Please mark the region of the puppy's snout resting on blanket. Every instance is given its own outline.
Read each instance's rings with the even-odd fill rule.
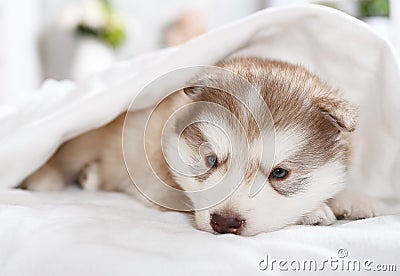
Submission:
[[[98,189],[124,191],[136,195],[145,202],[150,202],[138,192],[132,182],[125,165],[121,140],[124,131],[137,139],[123,139],[130,149],[127,159],[131,160],[134,170],[129,172],[136,184],[152,185],[146,176],[153,173],[166,184],[181,191],[190,199],[198,228],[209,232],[249,235],[276,230],[296,223],[326,225],[332,223],[336,217],[354,219],[370,217],[374,215],[373,205],[366,196],[353,193],[345,188],[347,179],[346,174],[351,151],[349,142],[351,133],[355,128],[356,109],[325,83],[302,67],[279,61],[254,58],[239,58],[220,62],[217,66],[220,70],[205,71],[190,82],[190,86],[167,97],[153,111],[149,109],[122,114],[108,125],[86,133],[64,144],[46,164],[23,182],[22,187],[33,190],[58,190],[77,179],[84,189]],[[152,198],[153,203],[170,195],[158,193],[156,199]],[[139,130],[147,122],[145,139]],[[130,119],[124,123],[125,116]]]

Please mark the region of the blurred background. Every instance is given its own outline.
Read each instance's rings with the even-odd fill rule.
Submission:
[[[334,7],[362,20],[373,27],[380,35],[393,42],[398,52],[400,52],[400,0],[332,0],[326,1],[292,0],[167,0],[6,0],[0,0],[0,103],[9,101],[14,92],[32,90],[40,86],[44,79],[52,78],[58,80],[68,79],[81,80],[98,71],[105,69],[120,60],[124,60],[165,47],[175,46],[222,25],[244,17],[259,10],[271,7],[313,3]]]

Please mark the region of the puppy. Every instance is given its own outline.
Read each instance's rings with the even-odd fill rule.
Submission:
[[[173,204],[183,202],[190,205],[198,228],[212,233],[250,235],[271,231],[295,224],[329,225],[337,218],[356,219],[372,217],[375,213],[371,200],[365,196],[345,189],[346,177],[351,155],[350,133],[355,130],[356,109],[316,76],[300,66],[274,60],[255,58],[238,58],[220,62],[216,65],[218,70],[205,71],[190,82],[188,87],[169,96],[153,108],[123,114],[106,126],[86,133],[64,144],[46,164],[22,183],[21,187],[33,190],[60,190],[67,184],[77,180],[84,189],[95,190],[100,189],[122,191],[137,196],[147,203],[151,202],[174,209]],[[158,179],[176,191],[170,194],[154,184]],[[141,192],[132,185],[132,180]]]

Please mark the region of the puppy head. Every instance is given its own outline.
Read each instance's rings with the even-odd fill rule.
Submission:
[[[199,229],[215,233],[228,233],[249,235],[276,230],[288,225],[294,224],[305,214],[311,211],[340,190],[343,185],[348,155],[348,147],[343,133],[353,131],[355,112],[351,105],[337,96],[335,92],[302,67],[276,61],[262,60],[254,58],[232,60],[218,65],[224,71],[216,73],[206,72],[194,81],[183,91],[195,102],[177,119],[175,132],[166,149],[166,155],[171,164],[179,163],[178,159],[183,160],[178,170],[171,170],[176,182],[187,192],[195,208],[195,220]],[[239,80],[232,78],[232,74],[237,75]]]

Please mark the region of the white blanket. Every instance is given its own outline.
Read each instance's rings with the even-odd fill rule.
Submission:
[[[387,264],[396,263],[400,245],[400,215],[390,215],[328,227],[295,227],[250,238],[227,235],[217,236],[197,231],[184,214],[168,212],[164,213],[142,207],[125,195],[101,193],[92,194],[74,190],[57,194],[35,193],[6,189],[14,186],[46,161],[62,142],[79,134],[107,123],[125,109],[140,89],[157,76],[183,66],[214,63],[227,56],[240,55],[270,57],[303,64],[339,90],[350,100],[360,106],[359,124],[354,145],[354,158],[351,170],[351,185],[377,197],[386,198],[386,208],[390,198],[396,204],[400,198],[400,124],[400,63],[391,46],[375,34],[362,22],[333,10],[315,6],[305,6],[262,11],[242,20],[206,34],[180,47],[165,50],[120,64],[81,83],[47,81],[39,91],[19,95],[12,106],[0,106],[0,186],[4,188],[0,193],[0,275],[136,275],[136,271],[158,274],[184,275],[191,274],[229,274],[243,275],[247,272],[259,272],[258,264],[265,254],[274,259],[337,258],[337,249],[347,249],[350,257],[362,259],[369,258],[376,263]],[[141,107],[152,105],[179,82],[187,81],[188,75],[180,79],[171,79],[170,84],[150,94],[141,95]],[[400,205],[389,205],[385,213],[397,213]]]
[[[382,264],[395,264],[399,272],[400,264],[398,254],[400,247],[400,216],[391,215],[344,223],[337,223],[333,226],[294,226],[278,231],[250,237],[227,235],[215,235],[195,229],[190,216],[176,212],[163,212],[145,207],[123,194],[99,192],[90,193],[72,189],[62,193],[43,193],[33,194],[27,191],[15,190],[0,193],[0,276],[56,276],[116,275],[120,276],[145,275],[200,275],[262,275],[259,264],[268,254],[269,261],[284,259],[288,261],[294,259],[300,263],[305,259],[314,259],[320,268],[324,259],[341,260],[338,255],[339,248],[347,250],[349,259],[362,261],[368,259],[373,262],[370,266],[371,270]],[[284,273],[275,264],[275,268],[268,267],[264,272]],[[323,272],[343,271],[333,265],[332,270],[326,266]],[[283,267],[290,271],[294,270],[287,264]],[[261,268],[266,268],[263,262]]]

